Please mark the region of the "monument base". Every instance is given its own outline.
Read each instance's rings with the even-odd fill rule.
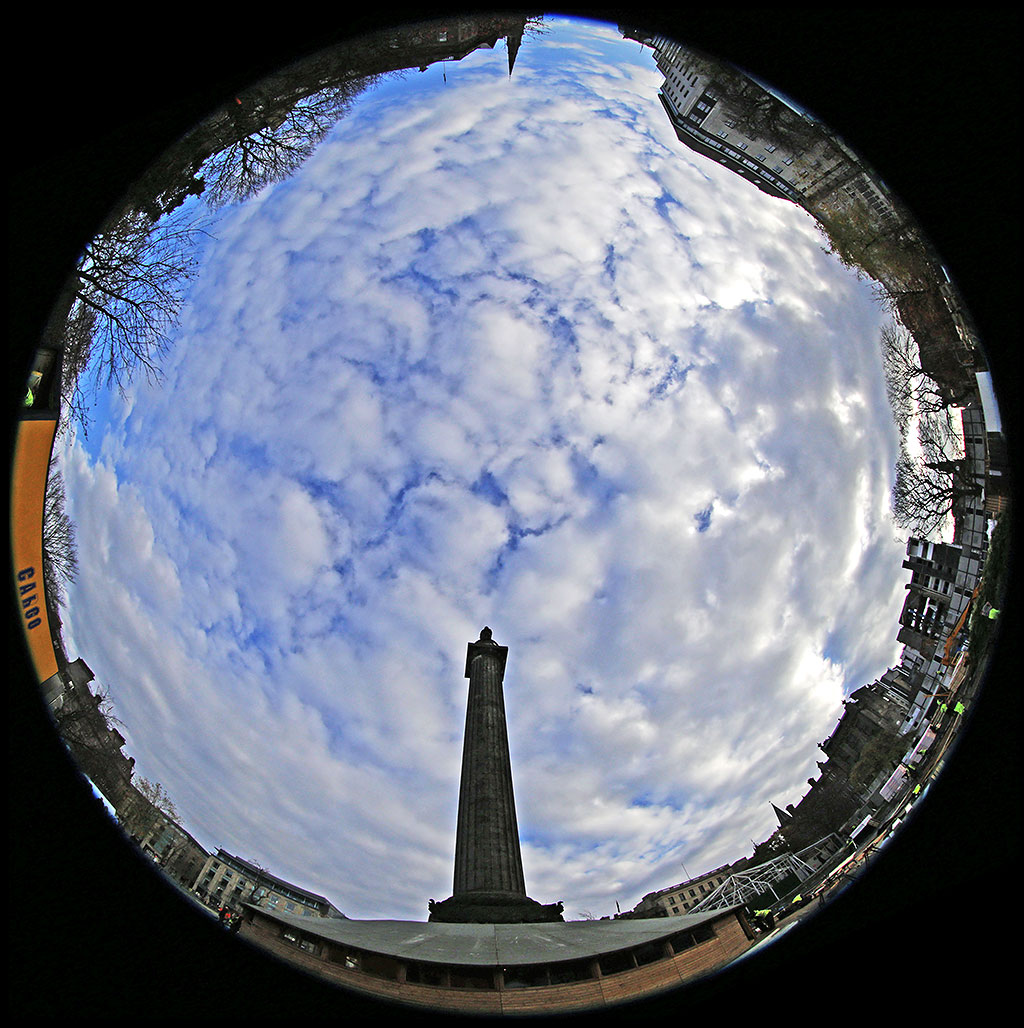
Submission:
[[[544,905],[524,895],[498,892],[473,892],[460,894],[439,902],[430,900],[428,921],[443,923],[509,924],[516,923],[547,923],[564,921],[562,902]]]

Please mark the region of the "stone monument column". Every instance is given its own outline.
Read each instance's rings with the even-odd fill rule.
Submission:
[[[453,895],[448,901],[430,904],[430,921],[489,923],[512,923],[562,921],[561,904],[543,905],[527,897],[515,809],[503,692],[503,681],[508,649],[494,642],[490,628],[484,627],[478,640],[468,646],[465,672],[469,685],[457,825]]]
[[[468,646],[466,668],[469,685],[455,853],[454,894],[483,891],[526,895],[514,801],[503,691],[503,680],[508,648],[497,645],[491,637],[491,629],[484,627],[479,640]]]

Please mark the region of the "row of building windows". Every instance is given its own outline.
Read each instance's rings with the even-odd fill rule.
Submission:
[[[658,36],[645,41],[655,50],[656,65],[665,77],[663,93],[678,122],[685,122],[687,128],[702,128],[715,105],[721,98],[711,86],[706,87],[690,108],[681,101],[691,95],[691,87],[696,84],[697,74],[688,74],[687,50],[683,47],[668,44]],[[742,166],[731,169],[749,179],[746,168],[755,173],[758,179],[789,199],[799,203],[798,188],[804,191],[811,182],[821,191],[826,184],[821,161],[806,153],[788,156],[777,155],[775,164],[768,163],[776,152],[776,144],[755,141],[733,143],[742,152],[751,147],[763,147],[764,151],[755,157],[765,168],[750,163],[734,152],[729,156]],[[843,186],[830,203],[835,210],[845,209],[852,205],[861,205],[883,224],[888,224],[899,216],[887,197],[875,187],[866,174]],[[729,138],[729,130],[711,130],[721,139]],[[726,121],[728,129],[738,128],[737,123]],[[705,145],[714,145],[705,140]]]
[[[689,95],[690,88],[696,85],[698,74],[694,72],[688,74],[675,70],[665,70],[667,80],[673,83],[680,90],[683,97]]]
[[[780,176],[782,172],[781,166],[776,166],[774,175],[765,167],[756,164],[744,156],[741,152],[711,136],[700,128],[704,117],[690,114],[686,117],[693,125],[686,125],[685,120],[676,123],[697,138],[705,145],[721,151],[725,156],[720,159],[720,163],[727,164],[728,160],[752,170],[761,180],[770,184],[786,197],[795,198],[797,194],[792,185]],[[740,174],[744,174],[742,167],[736,169]]]
[[[239,872],[215,860],[210,865],[200,884],[201,889],[219,901],[223,900],[226,894],[229,902],[252,902],[263,905],[275,910],[280,909],[290,913],[309,913],[307,906],[295,900],[287,898],[285,890],[272,890],[262,887],[258,888]],[[213,881],[220,869],[222,876],[215,886]]]
[[[676,895],[671,895],[662,901],[672,914],[681,914],[695,905],[695,901],[702,899],[721,885],[726,879],[728,875],[721,875],[695,885],[687,890],[682,890]]]

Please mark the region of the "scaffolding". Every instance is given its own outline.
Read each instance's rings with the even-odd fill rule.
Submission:
[[[775,898],[775,902],[781,902],[774,886],[794,875],[802,882],[809,878],[816,870],[804,858],[828,843],[830,836],[795,854],[787,852],[767,862],[745,870],[733,873],[710,894],[689,910],[688,914],[713,911],[746,904],[769,890]]]

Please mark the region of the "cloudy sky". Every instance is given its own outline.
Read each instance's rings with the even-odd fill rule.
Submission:
[[[776,826],[770,804],[798,802],[848,694],[896,663],[904,545],[886,512],[898,441],[886,401],[876,337],[885,318],[868,287],[828,255],[810,217],[680,146],[656,97],[661,81],[650,52],[596,24],[561,22],[523,45],[510,79],[504,45],[367,91],[293,178],[215,216],[160,384],[105,401],[87,441],[69,437],[61,454],[82,567],[64,619],[70,656],[83,656],[110,694],[139,773],[165,786],[189,831],[210,850],[222,847],[326,896],[350,917],[426,919],[426,899],[450,896],[466,690],[465,649],[486,623],[509,652],[505,694],[527,889],[532,898],[600,916],[633,906],[649,890],[743,857]]]

